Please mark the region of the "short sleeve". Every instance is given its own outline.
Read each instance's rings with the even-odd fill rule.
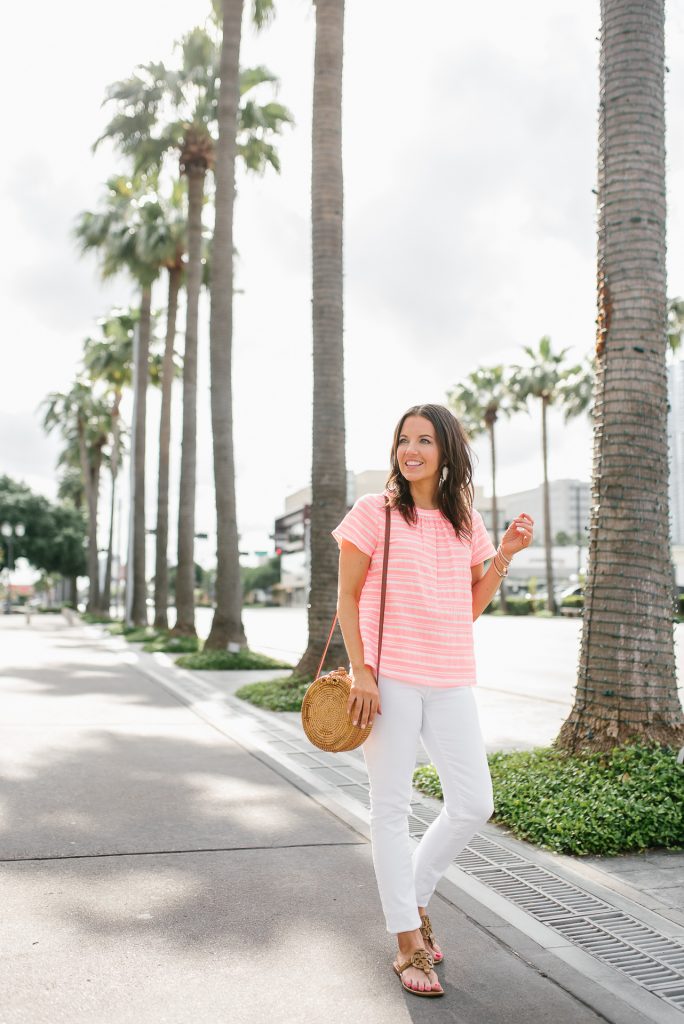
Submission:
[[[486,559],[492,558],[496,553],[497,549],[493,544],[480,513],[474,508],[472,508],[472,543],[471,566],[481,563]]]
[[[347,540],[351,542],[363,552],[372,558],[378,542],[380,523],[378,500],[378,495],[367,494],[360,497],[335,529],[331,533],[340,546],[341,540]]]

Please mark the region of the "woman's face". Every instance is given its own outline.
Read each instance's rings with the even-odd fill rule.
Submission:
[[[441,456],[433,425],[430,420],[422,416],[409,416],[404,420],[397,444],[397,458],[402,475],[410,482],[427,480],[440,474]]]

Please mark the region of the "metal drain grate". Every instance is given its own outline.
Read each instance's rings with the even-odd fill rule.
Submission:
[[[593,957],[619,971],[634,982],[679,1010],[684,1011],[684,943],[665,936],[601,899],[489,838],[477,833],[454,861],[460,868]],[[368,808],[370,804],[365,764],[363,757],[325,753],[312,746],[304,736],[300,739],[274,723],[260,724],[259,731],[266,742],[301,768],[328,779],[334,788],[346,793]],[[440,812],[419,798],[412,801],[409,819],[409,835],[420,838]],[[239,713],[249,715],[250,711],[239,702]]]

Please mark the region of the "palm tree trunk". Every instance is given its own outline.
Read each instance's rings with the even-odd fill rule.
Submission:
[[[145,286],[142,290],[134,375],[134,408],[133,415],[135,423],[134,453],[133,564],[133,588],[131,618],[134,625],[147,625],[146,543],[145,502],[145,461],[146,403],[151,322],[151,286]]]
[[[309,676],[316,671],[337,603],[338,548],[329,534],[346,513],[346,484],[343,349],[343,188],[341,110],[344,18],[344,0],[316,0],[316,28],[312,142],[313,356],[314,385],[313,394],[313,440],[311,538],[311,581],[308,610],[309,639],[307,649],[294,671],[296,675]],[[325,668],[346,664],[348,659],[340,631],[336,630],[328,652]]]
[[[499,522],[498,505],[496,487],[496,454],[494,430],[494,420],[488,424],[490,441],[492,484],[492,506],[493,528],[493,542],[497,548],[499,544]],[[499,589],[499,599],[501,611],[506,612],[505,578],[502,578]]]
[[[187,277],[187,312],[183,374],[183,419],[178,521],[178,560],[176,580],[176,622],[172,632],[176,635],[196,636],[194,617],[194,589],[195,585],[194,552],[196,471],[197,346],[198,312],[202,270],[201,259],[203,191],[206,167],[198,163],[192,163],[185,169],[188,176],[188,254]]]
[[[168,534],[169,464],[171,417],[174,371],[174,350],[178,300],[183,268],[177,264],[169,269],[166,337],[162,371],[162,385],[159,439],[159,456],[155,570],[155,609],[154,626],[158,629],[168,629]]]
[[[684,717],[677,692],[672,605],[672,581],[668,498],[665,125],[664,116],[664,0],[637,3],[624,0],[602,0],[598,174],[598,246],[596,375],[593,406],[594,444],[591,517],[583,626],[575,704],[555,743],[566,750],[606,750],[639,737],[678,747],[684,742]]]
[[[112,442],[110,466],[111,486],[111,492],[108,547],[106,568],[102,600],[102,608],[105,614],[109,615],[111,603],[111,589],[115,510],[116,486],[119,464],[119,445],[120,441],[119,426],[119,409],[122,395],[119,391],[116,395],[112,409]]]
[[[236,512],[232,403],[232,321],[233,283],[233,207],[234,203],[237,115],[239,100],[239,61],[243,0],[224,0],[219,105],[219,134],[215,170],[215,223],[212,252],[211,316],[210,323],[211,400],[217,529],[216,608],[209,636],[204,647],[208,649],[226,649],[229,644],[247,645],[241,617],[242,599],[239,560],[239,543]]]
[[[114,521],[115,511],[116,482],[117,474],[113,465],[110,472],[111,480],[111,490],[110,511],[109,532],[107,558],[103,593],[101,603],[103,612],[109,616],[111,604],[111,586],[113,554]]]
[[[86,605],[86,613],[96,613],[99,609],[99,576],[97,534],[97,510],[98,498],[96,490],[97,480],[93,472],[92,453],[88,452],[85,435],[85,427],[83,422],[79,417],[78,426],[79,458],[83,477],[86,500],[87,516],[87,566],[89,581],[88,597]]]
[[[547,594],[547,609],[555,615],[557,610],[555,601],[553,571],[553,548],[552,527],[550,509],[550,497],[548,475],[548,442],[547,415],[548,403],[546,398],[542,397],[541,401],[542,407],[542,443],[543,465],[543,492],[544,514],[544,530]]]

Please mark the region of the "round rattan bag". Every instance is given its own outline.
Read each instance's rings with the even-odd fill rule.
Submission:
[[[338,616],[335,614],[323,654],[314,680],[307,689],[302,702],[301,713],[302,726],[310,742],[324,751],[340,752],[354,749],[363,743],[371,731],[372,721],[363,726],[355,726],[347,709],[352,680],[345,668],[341,666],[321,676],[321,672]],[[385,535],[383,555],[377,663],[379,672],[382,643],[390,532],[390,506],[385,504]]]
[[[371,731],[372,721],[364,727],[354,725],[347,708],[351,684],[351,678],[342,666],[313,681],[306,691],[302,703],[302,724],[305,732],[310,741],[321,750],[333,752],[340,752],[354,749],[363,743]]]

